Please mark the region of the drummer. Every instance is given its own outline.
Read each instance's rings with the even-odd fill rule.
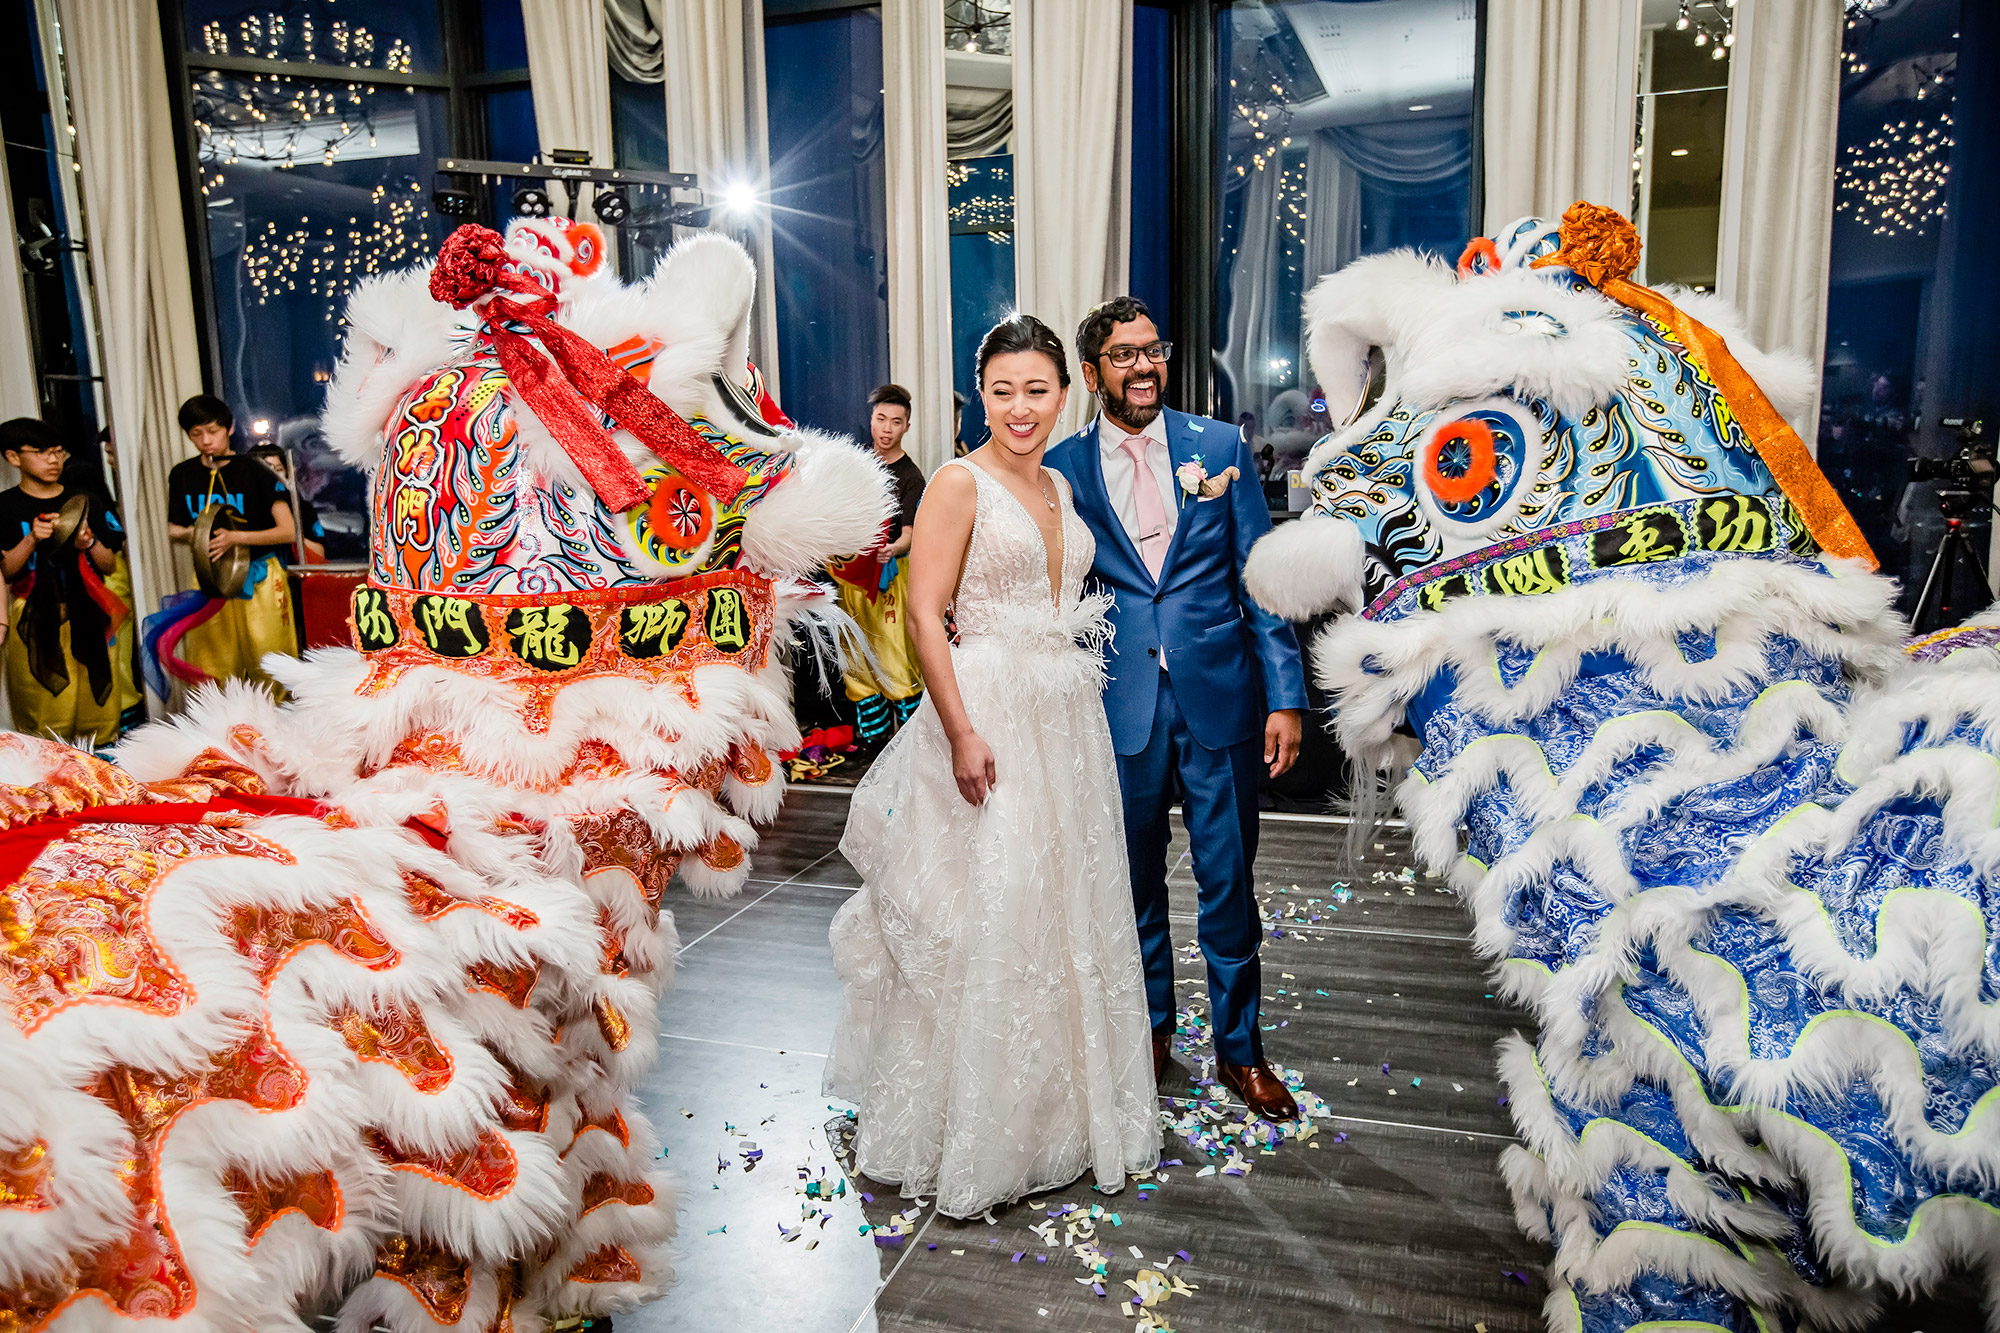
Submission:
[[[298,655],[289,585],[276,553],[291,550],[295,529],[285,484],[251,457],[232,452],[233,413],[219,398],[200,393],[180,405],[179,424],[198,455],[175,466],[168,475],[169,537],[175,543],[188,544],[206,508],[219,506],[205,550],[206,562],[219,567],[233,547],[245,548],[250,564],[242,586],[215,616],[189,629],[179,643],[178,658],[220,680],[248,679],[276,686],[259,665],[266,654]]]
[[[0,492],[0,570],[12,594],[3,670],[15,730],[82,743],[108,745],[120,735],[122,715],[140,702],[132,670],[129,572],[124,559],[125,533],[101,495],[64,483],[67,448],[55,429],[33,417],[0,422],[0,455],[20,473],[19,484]]]

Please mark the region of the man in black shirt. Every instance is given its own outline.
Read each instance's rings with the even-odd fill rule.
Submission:
[[[115,637],[129,621],[130,580],[119,557],[126,543],[121,524],[101,496],[64,483],[63,473],[68,451],[57,432],[39,419],[19,418],[0,424],[0,454],[21,473],[19,485],[0,492],[0,569],[14,598],[4,665],[15,730],[107,745],[118,737],[123,710],[137,702],[128,644]],[[82,518],[61,541],[56,531],[63,507],[80,494],[86,502]]]
[[[254,446],[248,453],[278,479],[280,496],[287,498],[294,509],[299,533],[298,545],[303,548],[303,559],[296,562],[309,565],[325,563],[324,532],[314,505],[297,488],[289,474],[288,459],[283,448],[276,443],[266,442]],[[289,548],[273,552],[288,569],[295,563],[293,550]]]
[[[266,653],[298,654],[289,587],[278,556],[291,553],[295,527],[284,484],[254,458],[232,452],[233,413],[218,399],[204,393],[188,400],[179,410],[179,423],[199,455],[174,466],[168,477],[169,538],[176,543],[189,543],[197,520],[212,503],[225,511],[213,525],[207,551],[210,561],[220,560],[234,545],[249,548],[251,568],[242,589],[214,617],[188,631],[180,640],[180,659],[217,679],[245,678],[269,681],[259,664]]]
[[[922,683],[906,618],[908,587],[907,555],[912,542],[915,517],[926,483],[923,472],[901,447],[910,425],[911,397],[900,385],[884,384],[871,393],[870,436],[877,460],[890,472],[897,505],[876,548],[853,559],[831,565],[841,606],[862,626],[880,667],[873,671],[865,661],[853,664],[844,675],[845,690],[856,711],[856,733],[865,745],[885,741],[893,726],[910,717],[922,699]]]

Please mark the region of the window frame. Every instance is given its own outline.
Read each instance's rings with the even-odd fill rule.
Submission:
[[[211,72],[239,75],[278,74],[288,78],[353,83],[356,71],[346,66],[194,52],[188,43],[184,0],[159,0],[159,15],[167,64],[170,102],[176,119],[175,144],[190,275],[200,324],[199,359],[204,386],[215,386],[222,360],[219,312],[206,209],[201,203],[198,131],[193,118],[189,89],[193,74]],[[374,81],[380,85],[446,93],[447,157],[489,157],[484,95],[531,88],[529,69],[480,70],[479,0],[433,0],[442,34],[443,72],[403,72]],[[491,215],[479,218],[490,226]]]
[[[1216,303],[1215,269],[1223,201],[1220,183],[1215,99],[1220,70],[1216,30],[1219,14],[1234,6],[1234,0],[1134,0],[1138,3],[1170,10],[1170,78],[1173,121],[1169,131],[1173,208],[1169,221],[1169,270],[1176,288],[1168,337],[1186,351],[1176,359],[1167,397],[1177,409],[1211,417],[1219,405],[1212,365]],[[1488,28],[1488,0],[1474,0],[1476,30],[1473,88],[1468,239],[1484,233],[1484,103],[1486,88],[1485,38]]]

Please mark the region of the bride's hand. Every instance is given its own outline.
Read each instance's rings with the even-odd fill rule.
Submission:
[[[953,744],[952,749],[954,776],[959,792],[968,803],[977,806],[982,805],[996,782],[996,770],[993,754],[986,742],[975,733],[968,733],[963,739]]]

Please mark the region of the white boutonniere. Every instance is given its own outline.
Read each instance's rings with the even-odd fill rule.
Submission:
[[[1200,455],[1196,455],[1176,469],[1176,478],[1183,494],[1182,503],[1184,507],[1188,496],[1203,500],[1214,499],[1224,494],[1230,484],[1241,474],[1233,465],[1214,477],[1208,476]]]

